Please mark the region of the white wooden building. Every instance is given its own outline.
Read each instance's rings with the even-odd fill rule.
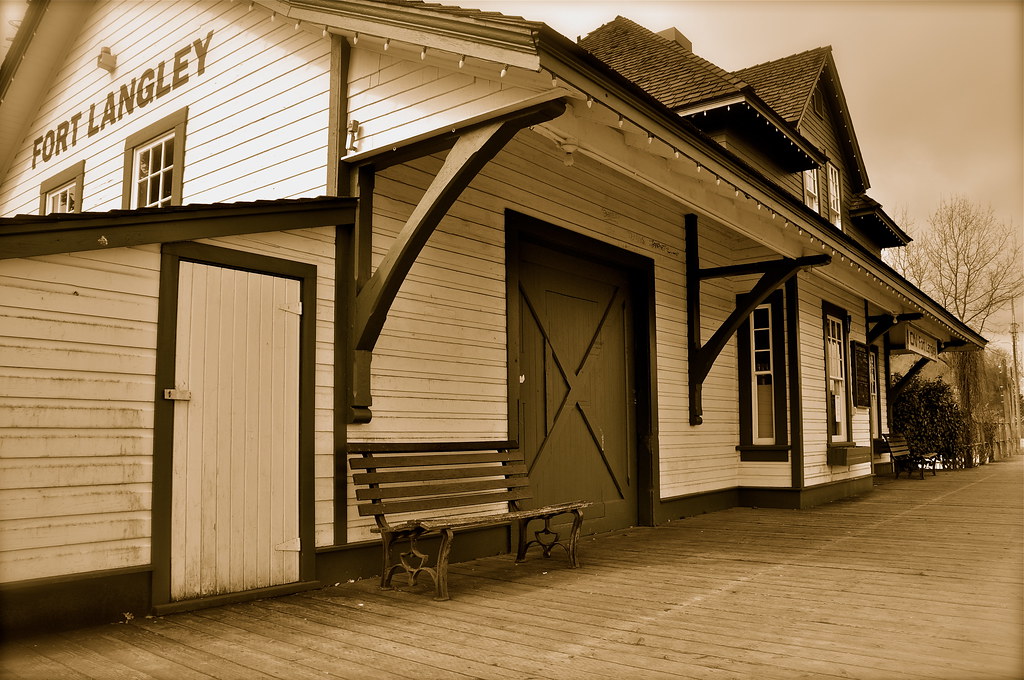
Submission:
[[[906,244],[906,236],[873,200],[831,52],[813,50],[732,75],[699,58],[677,30],[658,35],[620,19],[575,44],[539,22],[406,0],[307,0],[130,2],[34,0],[0,74],[0,594],[7,631],[168,611],[291,591],[377,573],[378,545],[354,507],[345,454],[350,442],[514,441],[528,453],[540,502],[583,497],[597,502],[585,530],[602,531],[743,504],[803,507],[870,490],[873,467],[886,464],[874,442],[887,428],[891,354],[910,351],[926,359],[986,342],[881,262],[881,249]],[[462,541],[464,557],[507,549],[507,532],[492,529]]]

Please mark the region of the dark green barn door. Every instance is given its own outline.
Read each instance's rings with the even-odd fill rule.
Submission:
[[[525,242],[521,247],[519,284],[520,306],[520,444],[529,463],[534,506],[579,498],[598,502],[585,512],[584,532],[591,533],[635,525],[637,517],[636,439],[632,318],[628,278],[618,270]]]

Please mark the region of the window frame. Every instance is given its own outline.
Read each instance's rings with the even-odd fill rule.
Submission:
[[[42,181],[40,185],[40,192],[39,215],[53,214],[48,209],[50,198],[54,193],[68,186],[74,186],[75,204],[72,213],[81,213],[82,196],[84,188],[84,181],[85,161],[82,160]]]
[[[785,314],[782,290],[776,290],[740,325],[737,334],[737,357],[739,394],[740,444],[741,461],[787,461],[789,454],[787,360]],[[755,381],[758,373],[754,365],[753,317],[757,309],[769,309],[771,362],[773,418],[773,435],[769,442],[756,436]]]
[[[849,313],[844,309],[828,302],[823,302],[822,307],[823,328],[826,423],[828,444],[850,443],[852,410],[851,399],[850,342],[849,343],[850,321]],[[843,374],[839,377],[832,375],[832,366],[836,364],[831,355],[831,350],[835,346],[841,353],[838,364]],[[833,387],[834,381],[842,381],[842,399],[837,400]],[[837,327],[841,335],[834,341],[830,331]],[[836,405],[842,407],[841,419],[837,418]],[[841,425],[841,431],[834,431],[836,425]]]
[[[803,171],[804,199],[805,204],[817,213],[820,211],[820,185],[817,167],[811,169]]]
[[[136,167],[139,148],[170,136],[173,140],[173,152],[170,205],[181,205],[184,167],[184,156],[188,107],[185,107],[127,136],[125,141],[122,195],[122,209],[129,210],[138,208],[135,197],[137,188]]]
[[[842,192],[841,173],[839,169],[835,164],[828,162],[826,165],[826,169],[828,188],[828,220],[839,229],[843,228],[841,212],[842,210]]]

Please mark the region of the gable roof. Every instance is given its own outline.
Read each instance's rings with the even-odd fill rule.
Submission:
[[[855,193],[863,193],[870,185],[863,160],[830,46],[824,46],[739,70],[733,74],[748,82],[769,105],[797,129],[801,129],[804,119],[811,107],[810,103],[815,89],[820,86],[828,101],[827,105],[842,125],[842,131],[837,127],[837,137],[847,157],[847,167],[853,170],[851,176]]]
[[[831,46],[817,48],[736,71],[733,75],[749,83],[764,101],[789,122],[798,124],[807,108],[823,68],[831,51]]]
[[[740,95],[745,84],[735,76],[688,50],[678,43],[657,34],[619,15],[612,21],[596,29],[581,40],[578,44],[621,74],[644,89],[670,108],[679,109],[691,104]]]

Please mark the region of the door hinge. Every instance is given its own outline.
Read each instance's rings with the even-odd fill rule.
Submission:
[[[164,398],[168,400],[183,401],[187,401],[191,400],[192,394],[190,390],[182,389],[164,389],[163,394]]]
[[[301,539],[297,537],[275,545],[275,551],[282,551],[301,552]]]

